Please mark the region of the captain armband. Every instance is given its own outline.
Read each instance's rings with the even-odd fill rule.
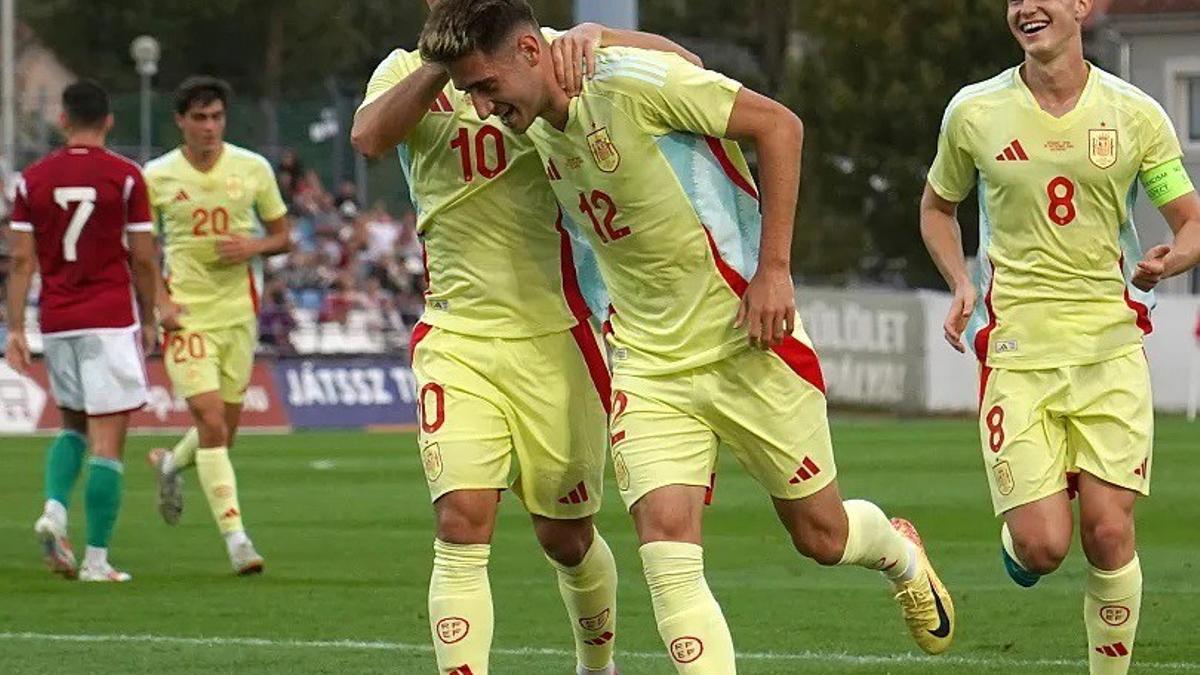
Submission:
[[[1180,157],[1143,172],[1140,175],[1142,184],[1155,207],[1159,208],[1183,195],[1187,194],[1195,189]]]

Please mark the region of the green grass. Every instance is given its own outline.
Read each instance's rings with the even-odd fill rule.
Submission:
[[[262,578],[233,578],[193,474],[188,477],[187,510],[180,526],[168,529],[154,513],[152,474],[141,459],[147,449],[168,439],[144,437],[130,439],[124,507],[114,543],[113,560],[136,576],[129,585],[86,585],[58,580],[43,571],[31,530],[41,504],[41,462],[46,438],[0,438],[0,673],[338,673],[434,673],[425,608],[432,521],[413,436],[346,433],[296,433],[283,436],[245,436],[234,453],[246,522],[269,566]],[[1081,612],[1084,559],[1077,549],[1061,571],[1027,592],[1009,583],[998,560],[998,526],[992,517],[973,424],[961,421],[853,421],[835,423],[841,485],[846,496],[864,496],[917,523],[958,604],[960,626],[950,659],[918,659],[878,575],[855,569],[822,569],[797,557],[774,521],[766,497],[731,460],[723,462],[716,503],[706,516],[707,575],[733,629],[742,674],[825,673],[1080,673],[1084,651]],[[1198,600],[1196,523],[1200,521],[1200,464],[1194,461],[1197,427],[1169,418],[1159,422],[1154,497],[1140,505],[1139,536],[1147,591],[1134,672],[1200,672],[1195,640]],[[525,515],[508,496],[493,549],[491,576],[498,616],[492,672],[501,675],[565,675],[573,669],[569,631],[551,572],[538,551]],[[624,675],[672,674],[657,635],[630,525],[612,485],[598,523],[615,551],[621,572],[619,651]],[[189,638],[193,640],[80,641],[80,635]],[[72,518],[75,541],[83,543],[82,496],[78,487]],[[332,469],[313,468],[317,460],[333,460]],[[194,638],[240,638],[232,643]]]

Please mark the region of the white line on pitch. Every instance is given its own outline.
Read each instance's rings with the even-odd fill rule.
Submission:
[[[29,632],[0,632],[0,640],[16,641],[102,643],[106,642],[168,644],[200,646],[232,646],[392,651],[414,653],[431,653],[431,645],[378,641],[334,640],[297,640],[242,637],[216,637],[200,638],[141,634],[137,635],[114,634],[110,635],[52,634]],[[966,666],[1051,667],[1086,667],[1085,661],[1065,659],[1012,659],[1000,657],[977,657],[955,656],[926,657],[908,654],[888,655],[857,655],[845,653],[804,651],[791,653],[777,652],[740,652],[738,659],[772,661],[808,661],[841,663],[855,665],[898,665],[924,663],[929,665]],[[494,648],[491,653],[509,656],[548,656],[566,658],[574,657],[574,651],[549,648],[524,647],[520,648]],[[1200,671],[1200,662],[1156,662],[1138,661],[1138,670],[1181,671]],[[665,660],[666,653],[617,651],[618,658]]]

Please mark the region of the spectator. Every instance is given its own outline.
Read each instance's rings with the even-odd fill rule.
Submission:
[[[268,285],[259,319],[261,345],[273,349],[277,355],[294,355],[297,351],[292,341],[292,334],[298,325],[293,314],[293,308],[287,296],[287,288],[282,280],[275,280]]]

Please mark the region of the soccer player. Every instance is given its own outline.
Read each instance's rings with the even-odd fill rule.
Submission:
[[[175,120],[184,140],[182,146],[146,164],[146,177],[165,248],[169,300],[159,304],[170,309],[164,313],[164,363],[176,393],[185,399],[196,426],[170,452],[155,448],[148,457],[158,476],[160,512],[168,523],[177,523],[182,508],[180,472],[193,464],[214,519],[223,536],[231,564],[238,574],[261,573],[264,564],[244,529],[235,476],[227,451],[233,445],[253,365],[257,334],[258,291],[250,263],[255,258],[285,252],[290,249],[290,224],[271,165],[262,156],[223,141],[230,90],[223,80],[196,75],[181,82],[175,94]],[[260,221],[267,234],[256,237]]]
[[[1023,64],[958,92],[947,108],[921,207],[921,228],[927,246],[955,295],[945,326],[945,339],[959,351],[973,350],[981,363],[979,421],[984,462],[996,515],[1002,516],[1002,558],[1013,581],[1027,587],[1060,566],[1070,547],[1074,522],[1068,492],[1078,490],[1081,540],[1088,563],[1083,614],[1092,674],[1107,675],[1128,672],[1141,605],[1142,577],[1134,539],[1134,507],[1138,494],[1149,494],[1154,416],[1142,334],[1150,331],[1151,290],[1160,279],[1190,270],[1200,258],[1200,203],[1181,162],[1180,145],[1165,111],[1144,92],[1084,61],[1081,25],[1094,3],[1089,0],[1009,0],[1007,25],[1026,55]],[[1131,214],[1139,180],[1176,234],[1172,245],[1153,247],[1143,259]],[[973,287],[964,260],[956,207],[977,184],[980,204],[980,270]]]
[[[509,486],[512,464],[520,473],[511,486],[531,515],[534,530],[556,574],[574,633],[579,673],[614,673],[616,566],[607,544],[595,529],[591,517],[600,509],[610,385],[602,348],[589,320],[592,314],[578,280],[598,275],[591,262],[558,224],[558,209],[541,161],[526,138],[479,118],[467,98],[450,86],[445,67],[424,63],[418,53],[396,50],[374,71],[351,135],[357,148],[374,157],[400,144],[400,158],[409,183],[427,256],[429,287],[425,313],[412,338],[413,363],[420,385],[421,419],[420,448],[437,519],[429,613],[439,672],[486,674],[494,622],[487,570],[499,491]],[[555,39],[555,52],[564,81],[577,90],[595,44],[614,42],[687,52],[661,37],[584,25]],[[604,307],[602,291],[590,298],[592,306]]]
[[[7,360],[16,371],[27,375],[32,361],[25,333],[25,302],[35,268],[41,268],[39,319],[51,389],[62,414],[64,428],[48,448],[44,477],[46,498],[43,513],[35,525],[47,565],[53,572],[87,581],[126,582],[131,575],[114,569],[108,559],[108,548],[120,508],[123,482],[123,448],[130,413],[144,406],[148,395],[143,352],[156,343],[155,300],[159,273],[146,186],[137,164],[105,149],[106,135],[114,124],[106,91],[97,84],[86,80],[69,85],[63,92],[60,120],[67,146],[27,168],[18,180],[10,233],[12,267],[8,282],[8,317]],[[67,535],[70,498],[88,449],[91,453],[85,492],[87,548],[79,570]]]
[[[714,472],[719,437],[772,496],[777,513],[799,551],[825,565],[850,564],[881,570],[892,582],[914,639],[931,654],[946,650],[953,636],[953,606],[922,550],[915,528],[905,521],[890,521],[876,505],[860,500],[843,502],[838,492],[819,363],[795,315],[789,256],[799,180],[802,125],[788,109],[717,73],[703,70],[676,56],[624,47],[599,49],[595,76],[574,99],[557,83],[547,45],[525,0],[444,0],[434,10],[419,41],[425,60],[447,65],[455,86],[469,94],[482,118],[496,116],[513,131],[527,133],[540,155],[566,219],[591,242],[612,300],[613,407],[610,429],[618,488],[634,519],[659,631],[679,673],[728,675],[737,671],[730,632],[702,574],[701,515]],[[757,191],[738,146],[725,138],[754,141],[763,168],[762,216]]]

